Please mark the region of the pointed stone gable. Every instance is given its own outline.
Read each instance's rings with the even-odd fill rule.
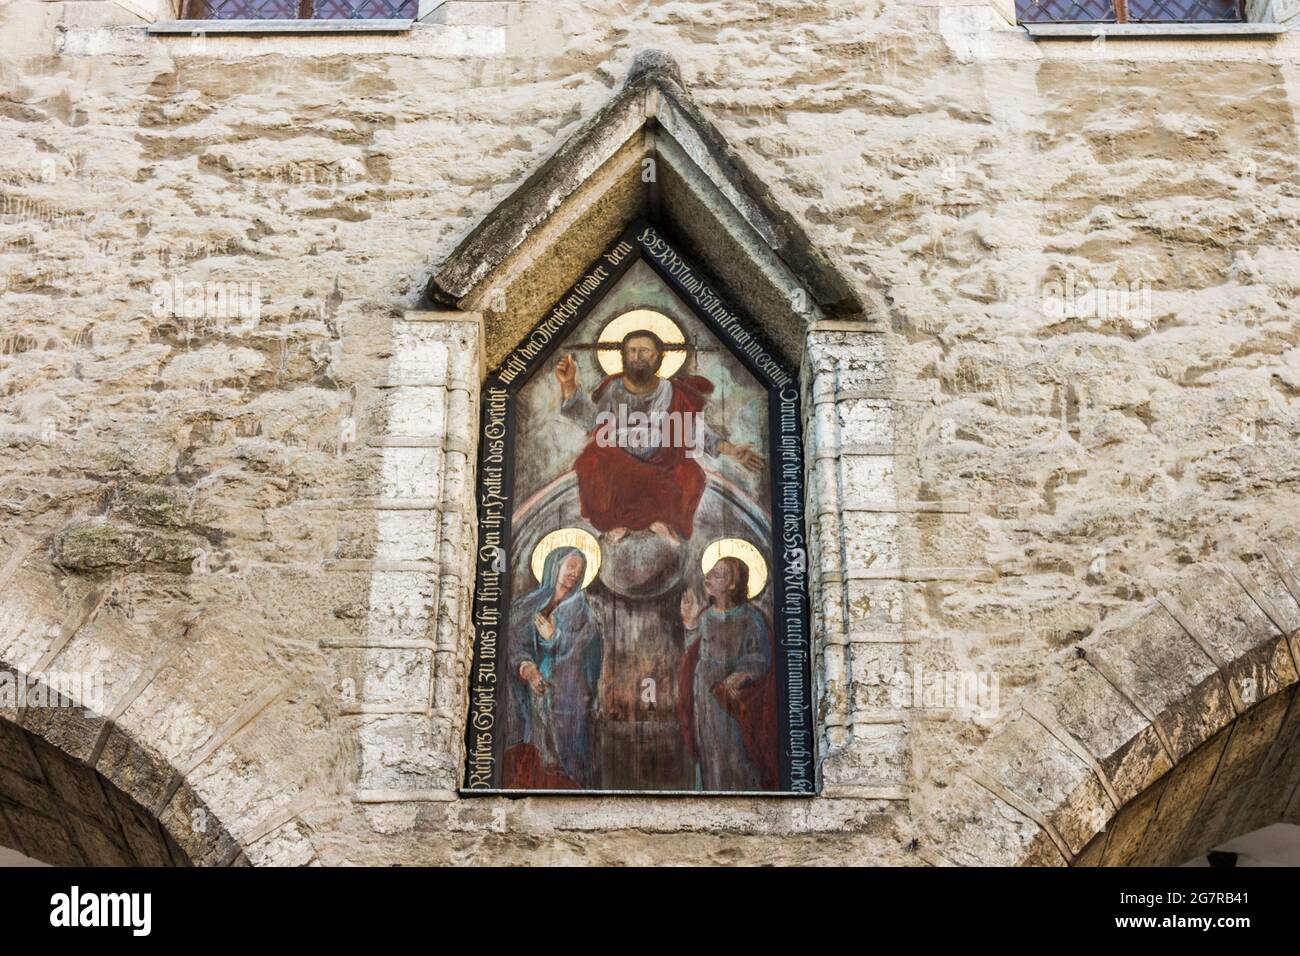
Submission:
[[[439,267],[427,286],[430,299],[445,306],[485,313],[487,364],[493,365],[526,329],[540,309],[577,278],[579,273],[633,218],[644,217],[668,233],[725,288],[731,297],[795,363],[801,358],[806,325],[822,319],[865,320],[868,312],[856,290],[817,248],[692,101],[674,61],[658,51],[645,51],[636,58],[620,91],[555,150],[508,198],[491,211]]]

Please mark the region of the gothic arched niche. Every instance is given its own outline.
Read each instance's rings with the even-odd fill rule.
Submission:
[[[796,374],[655,227],[638,220],[609,247],[506,356],[484,384],[479,459],[479,541],[465,787],[468,792],[813,793],[814,784],[800,395]]]

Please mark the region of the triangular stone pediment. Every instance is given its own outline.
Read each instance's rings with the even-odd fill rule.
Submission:
[[[486,362],[493,367],[532,325],[538,315],[635,219],[645,219],[665,232],[695,261],[794,363],[800,360],[804,327],[818,320],[867,321],[866,308],[852,285],[810,241],[793,217],[779,207],[772,195],[692,102],[671,58],[651,50],[637,57],[621,90],[573,133],[510,195],[481,220],[436,271],[428,285],[429,298],[452,308],[485,313]]]

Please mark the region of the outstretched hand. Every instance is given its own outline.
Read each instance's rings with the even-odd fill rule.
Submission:
[[[728,442],[721,442],[718,447],[719,453],[736,461],[752,473],[757,473],[761,471],[765,463],[763,457],[754,451],[753,445],[747,443],[735,444]]]

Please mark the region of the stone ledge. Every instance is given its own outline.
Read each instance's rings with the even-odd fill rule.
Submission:
[[[1170,24],[1146,23],[1112,24],[1098,23],[1026,23],[1020,25],[1035,40],[1052,39],[1094,39],[1102,36],[1106,39],[1150,39],[1169,38],[1182,40],[1195,37],[1218,38],[1256,38],[1273,36],[1288,32],[1287,25],[1272,23],[1174,23]]]
[[[838,507],[832,506],[818,509],[817,515],[850,513],[949,514],[969,514],[971,510],[970,502],[951,500],[909,500],[891,501],[883,499],[870,499],[845,496]]]
[[[189,37],[197,35],[308,34],[353,34],[410,32],[415,21],[410,19],[329,20],[307,19],[288,19],[272,20],[247,19],[243,20],[173,20],[153,22],[145,29],[149,35],[181,35]]]
[[[461,798],[456,790],[358,790],[353,794],[352,799],[354,803],[375,804],[417,802],[454,802]]]

